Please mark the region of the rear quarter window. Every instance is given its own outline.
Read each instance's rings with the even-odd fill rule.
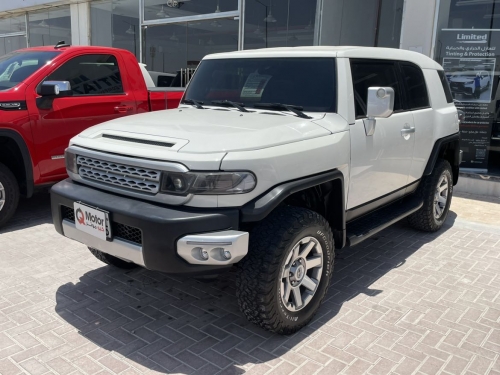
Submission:
[[[444,71],[442,70],[438,70],[440,71],[437,71],[439,77],[445,94],[447,103],[453,103],[453,97],[449,84],[448,80]]]

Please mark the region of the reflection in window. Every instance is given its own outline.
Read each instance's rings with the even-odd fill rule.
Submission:
[[[10,16],[8,17],[0,18],[0,34],[17,33],[22,32],[26,32],[26,22],[24,14],[23,15],[14,17]]]
[[[70,6],[50,7],[48,11],[43,11],[29,12],[29,18],[28,29],[30,46],[38,46],[55,45],[60,41],[64,41],[67,43],[71,43],[71,29]]]
[[[91,95],[102,95],[123,93],[123,89],[121,76],[116,58],[111,55],[83,55],[71,59],[46,78],[47,81],[69,81],[74,96]]]
[[[136,0],[108,0],[106,1],[92,2],[90,10],[91,16],[91,45],[107,46],[125,49],[133,53],[139,59],[139,7]]]
[[[26,30],[26,23],[25,14],[20,16],[12,17],[12,16],[0,18],[0,35],[4,34],[4,36],[0,38],[0,56],[1,56],[15,50],[21,49],[26,47],[26,38],[25,34]],[[22,33],[25,35],[18,35]]]
[[[220,19],[156,26],[145,29],[145,40],[143,60],[146,64],[149,72],[157,72],[151,74],[153,79],[158,86],[169,87],[180,87],[185,86],[194,71],[204,56],[213,53],[236,51],[238,47],[238,20],[230,19]]]
[[[181,1],[173,0],[144,0],[144,19],[147,20],[170,19],[170,18],[191,16],[218,13],[232,11],[237,11],[239,0],[205,0],[201,1],[193,0],[185,0]]]
[[[245,33],[244,48],[248,49],[272,47],[295,46],[309,46],[314,44],[314,37],[316,14],[317,0],[302,1],[298,0],[246,0],[245,5]]]

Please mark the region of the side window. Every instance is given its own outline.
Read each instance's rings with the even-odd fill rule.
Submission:
[[[428,93],[424,77],[421,69],[417,66],[411,63],[406,63],[401,63],[402,71],[406,86],[408,103],[409,107],[408,109],[412,110],[424,108],[429,107],[429,102]]]
[[[401,91],[400,81],[398,81],[397,66],[395,62],[380,60],[358,59],[351,59],[351,67],[354,89],[356,118],[361,118],[366,117],[366,104],[368,92],[368,88],[373,86],[390,87],[394,88],[395,94],[394,111],[402,110]]]
[[[441,71],[437,71],[438,74],[445,94],[447,103],[453,103],[453,97],[449,84],[448,80],[444,71],[440,70]]]
[[[84,55],[76,57],[68,61],[47,77],[46,80],[65,81],[69,81],[73,92],[73,96],[94,95],[119,94],[124,92],[121,77],[117,60],[113,55],[105,54],[93,54],[91,55]]]

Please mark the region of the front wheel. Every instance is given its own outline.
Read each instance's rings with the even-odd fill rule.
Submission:
[[[240,262],[236,290],[239,305],[241,310],[248,320],[270,331],[282,334],[291,334],[302,328],[313,318],[326,294],[333,271],[334,255],[334,243],[331,229],[325,219],[317,213],[306,209],[294,207],[285,207],[278,210],[257,226],[250,236],[250,247],[248,255]]]
[[[13,174],[4,164],[0,163],[0,227],[2,227],[14,214],[17,208],[19,200],[19,188],[17,180]]]
[[[453,190],[453,181],[451,167],[448,161],[440,159],[437,163],[431,175],[423,178],[421,184],[418,188],[417,193],[424,201],[422,208],[407,218],[411,226],[417,229],[429,232],[434,232],[440,229],[443,225],[448,214],[451,202]]]

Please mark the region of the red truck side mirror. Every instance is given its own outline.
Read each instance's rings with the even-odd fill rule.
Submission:
[[[63,97],[72,95],[71,85],[70,85],[69,81],[45,81],[40,84],[37,89],[37,94],[43,97]]]

